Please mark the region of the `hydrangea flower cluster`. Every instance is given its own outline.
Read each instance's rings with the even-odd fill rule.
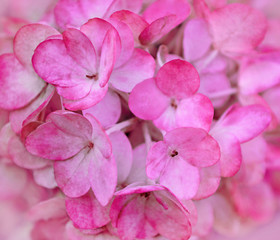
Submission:
[[[216,239],[220,236],[236,236],[248,232],[271,220],[279,209],[280,185],[280,2],[276,0],[41,0],[4,0],[0,7],[0,144],[0,213],[7,222],[0,226],[0,238],[4,240],[135,240],[139,239],[160,240],[205,240]]]

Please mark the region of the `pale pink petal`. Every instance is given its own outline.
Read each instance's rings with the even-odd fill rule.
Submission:
[[[142,8],[143,2],[143,0],[132,0],[134,1],[128,0],[115,0],[113,2],[108,10],[106,15],[107,17],[113,13],[120,10],[128,10],[132,12],[139,13]]]
[[[175,157],[179,156],[183,158],[188,162],[193,165],[199,167],[207,167],[215,164],[220,158],[220,151],[219,146],[215,139],[202,129],[196,128],[178,128],[169,132],[164,136],[164,140],[169,146],[171,151],[176,150],[177,154]]]
[[[268,23],[268,27],[267,32],[264,39],[261,44],[263,46],[278,49],[280,49],[280,44],[278,40],[280,37],[280,23],[279,19],[269,19]]]
[[[50,26],[36,23],[37,24],[30,24],[26,25],[19,30],[15,36],[14,41],[14,53],[17,58],[24,66],[28,67],[32,67],[31,64],[31,60],[34,53],[34,51],[39,44],[40,43],[44,41],[48,37],[52,35],[56,35],[60,33],[59,32]]]
[[[168,107],[170,99],[160,91],[157,86],[154,79],[148,79],[136,85],[132,91],[129,98],[129,107],[130,109],[136,116],[146,120],[151,120],[155,119],[160,116],[163,111]],[[146,90],[149,89],[149,91]]]
[[[197,210],[198,217],[198,221],[196,225],[192,226],[192,233],[196,236],[202,236],[200,237],[206,236],[209,234],[213,226],[214,218],[213,208],[210,203],[210,202],[203,200],[205,201],[196,201],[194,202]]]
[[[1,128],[0,133],[0,155],[1,157],[9,159],[10,157],[8,152],[9,142],[10,139],[15,136],[15,134],[11,127],[11,124],[9,123],[7,123]]]
[[[199,86],[199,82],[200,82],[198,73],[194,67],[189,63],[185,61],[177,59],[179,60],[173,60],[163,65],[159,70],[156,76],[156,83],[159,88],[162,92],[168,96],[173,97],[180,99],[188,97],[194,94],[198,90]]]
[[[112,144],[112,147],[113,155],[115,159],[117,165],[118,173],[118,184],[120,184],[124,183],[130,172],[130,171],[132,164],[132,148],[130,143],[128,139],[124,133],[120,131],[110,133],[109,137]]]
[[[240,107],[237,103],[230,108],[226,111],[220,119],[215,127],[217,130],[221,130],[225,132],[233,135],[242,143],[250,140],[258,135],[265,130],[268,126],[271,120],[271,114],[268,108],[264,107],[260,105],[253,105]]]
[[[130,59],[125,63],[121,67],[115,68],[111,75],[110,82],[116,89],[126,92],[131,92],[134,87],[139,83],[154,76],[155,66],[155,62],[153,58],[150,54],[143,50],[139,49],[135,49]]]
[[[208,132],[210,129],[214,113],[214,110],[211,102],[209,98],[201,94],[195,94],[195,95],[186,99],[181,100],[179,103],[178,108],[176,112],[176,125],[179,127],[192,127],[199,128],[203,129]]]
[[[37,184],[46,188],[52,189],[56,187],[57,187],[57,185],[54,174],[54,170],[52,165],[50,165],[43,168],[34,170],[33,173],[34,180]]]
[[[165,168],[161,173],[159,183],[166,187],[172,192],[180,199],[190,199],[194,197],[198,189],[199,185],[199,173],[198,168],[191,165],[186,161],[180,157],[176,157],[168,159],[168,164]]]
[[[208,50],[209,50],[212,43],[212,40],[208,30],[207,22],[205,20],[201,19],[191,19],[187,24],[184,31],[184,38],[183,42],[184,52],[184,57],[186,60],[191,62],[197,60],[205,55]]]
[[[165,110],[158,118],[153,121],[154,125],[160,129],[164,130],[165,131],[169,131],[174,129],[177,127],[176,120],[176,112],[177,112],[175,108],[171,105],[172,106],[168,106]]]
[[[267,91],[264,92],[262,96],[268,104],[271,109],[276,116],[279,123],[280,121],[280,107],[278,103],[278,100],[280,96],[280,86],[277,86],[272,88]]]
[[[210,25],[210,29],[213,37],[215,47],[224,53],[238,53],[247,52],[253,49],[260,44],[264,37],[266,32],[267,27],[267,23],[265,18],[263,14],[247,5],[235,3],[236,4],[230,4],[211,13],[208,20]]]
[[[113,156],[106,158],[102,155],[100,151],[94,150],[88,167],[88,171],[89,181],[92,189],[97,199],[102,206],[107,205],[113,196],[117,183],[117,169],[116,162]]]
[[[44,88],[45,84],[40,78],[33,73],[26,70],[19,62],[13,54],[5,54],[0,56],[0,107],[5,109],[12,110],[20,108],[26,105],[39,94],[42,89]]]
[[[19,166],[23,168],[32,169],[36,169],[44,167],[49,164],[49,161],[40,157],[36,156],[33,155],[28,152],[18,136],[15,136],[10,139],[8,148],[9,154],[14,163]]]
[[[222,133],[211,131],[211,135],[216,139],[219,145],[221,154],[220,163],[221,172],[221,176],[226,177],[230,177],[236,174],[240,168],[242,159],[240,144],[237,138],[232,134],[226,133]]]
[[[147,152],[147,148],[145,144],[142,144],[133,149],[133,160],[130,172],[128,178],[126,179],[126,183],[129,184],[131,184],[137,182],[145,182],[147,178],[146,173],[146,164]]]
[[[109,210],[108,206],[103,207],[100,204],[97,200],[92,192],[90,190],[90,192],[83,196],[78,198],[69,198],[67,197],[65,202],[66,208],[66,210],[69,216],[75,225],[75,226],[80,228],[83,229],[92,229],[104,226],[105,225],[110,221],[109,214]]]
[[[116,93],[109,89],[104,98],[98,103],[90,108],[83,110],[83,115],[85,115],[88,113],[92,115],[97,118],[100,123],[102,124],[103,128],[107,128],[113,125],[117,122],[120,117],[121,113],[121,102],[119,97]]]
[[[250,64],[241,70],[240,73],[238,81],[239,87],[242,94],[252,94],[261,92],[270,88],[280,83],[280,64],[279,62],[269,61],[263,61],[259,60],[261,61],[256,61],[251,64]]]
[[[73,157],[64,161],[56,161],[54,164],[54,171],[55,177],[57,184],[61,189],[66,196],[71,197],[79,197],[85,194],[89,191],[90,187],[89,176],[89,162],[92,161],[93,153],[92,155],[93,150],[88,153],[88,149],[84,149],[77,154]]]

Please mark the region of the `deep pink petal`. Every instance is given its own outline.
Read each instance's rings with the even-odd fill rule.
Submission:
[[[110,221],[109,214],[109,208],[105,206],[105,207],[101,206],[99,202],[97,200],[92,192],[91,191],[85,195],[78,198],[66,198],[66,203],[65,201],[66,209],[66,210],[74,224],[78,227],[82,229],[92,229],[104,226],[105,225]]]
[[[119,97],[116,93],[109,89],[104,98],[98,103],[90,108],[83,110],[83,115],[85,115],[88,113],[92,115],[97,118],[104,128],[107,128],[115,124],[118,120],[121,114],[121,102]]]
[[[172,60],[161,67],[157,74],[156,79],[156,83],[159,88],[162,92],[168,96],[173,97],[180,99],[188,97],[194,94],[198,90],[199,86],[199,82],[200,82],[198,73],[194,67],[189,63],[185,61],[181,60]]]
[[[130,109],[136,116],[146,120],[151,120],[155,119],[160,116],[163,111],[168,107],[169,101],[170,101],[168,97],[161,92],[156,85],[155,80],[153,79],[148,79],[136,85],[132,91],[129,98],[129,107]],[[149,89],[149,91],[146,90]]]
[[[120,184],[124,183],[130,172],[130,171],[132,164],[132,148],[130,143],[128,139],[124,133],[120,131],[110,133],[109,137],[112,144],[112,147],[113,155],[115,159],[117,165],[118,173],[118,184]]]
[[[186,60],[191,62],[197,60],[205,55],[208,50],[209,50],[212,43],[212,40],[208,30],[207,22],[205,20],[201,19],[193,19],[188,22],[188,23],[185,28],[184,33],[183,48],[184,46],[184,57]]]
[[[20,108],[26,105],[33,99],[38,95],[45,85],[45,83],[37,76],[33,73],[24,68],[19,62],[13,54],[5,54],[0,56],[0,96],[1,94],[0,103],[0,107],[5,109],[12,110]]]
[[[115,68],[111,75],[110,82],[116,89],[126,92],[131,92],[134,87],[139,83],[154,76],[155,66],[155,62],[153,58],[150,54],[143,50],[139,49],[135,49],[130,59],[125,63],[121,67]]]
[[[260,44],[264,37],[266,32],[267,24],[266,20],[263,14],[247,5],[235,3],[236,4],[230,4],[211,13],[208,20],[210,25],[210,29],[213,37],[215,47],[225,53],[238,53],[247,52],[253,49]]]
[[[209,98],[201,94],[195,94],[195,95],[189,98],[181,100],[178,106],[178,108],[176,112],[176,122],[178,127],[192,127],[199,128],[203,129],[208,132],[210,129],[214,113],[214,110],[211,102]]]
[[[28,67],[32,67],[31,64],[31,60],[34,53],[34,51],[39,44],[44,41],[48,37],[52,35],[56,35],[60,33],[59,32],[50,26],[36,23],[37,24],[30,24],[26,25],[19,30],[15,36],[14,41],[14,53],[17,58],[24,66]]]
[[[237,137],[240,142],[245,142],[255,137],[265,130],[269,124],[271,120],[271,114],[268,108],[258,105],[253,105],[241,107],[236,104],[226,111],[220,119],[215,127],[215,128],[221,129],[220,130],[233,135]]]

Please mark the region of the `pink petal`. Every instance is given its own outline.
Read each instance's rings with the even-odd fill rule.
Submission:
[[[110,29],[105,36],[102,46],[101,52],[100,63],[98,73],[99,71],[98,82],[99,80],[100,87],[104,87],[108,82],[114,66],[116,60],[117,44],[116,38],[118,33],[113,29]]]
[[[199,82],[200,82],[198,73],[194,67],[189,63],[185,61],[181,60],[172,60],[161,67],[157,74],[156,79],[156,83],[159,88],[162,92],[168,96],[173,97],[180,99],[188,97],[194,94],[198,90],[199,86]],[[178,71],[180,73],[178,76]]]
[[[250,64],[240,71],[240,75],[238,81],[239,87],[242,94],[252,94],[261,92],[270,88],[280,83],[280,64],[279,62],[269,61],[256,61],[251,64]]]
[[[128,139],[124,133],[120,131],[110,133],[109,137],[111,141],[112,145],[113,156],[114,156],[117,165],[118,173],[118,184],[120,184],[124,183],[130,172],[130,171],[132,164],[132,148],[130,143]]]
[[[128,0],[115,0],[111,5],[106,15],[107,16],[108,16],[117,11],[122,10],[128,10],[132,12],[139,13],[142,8],[143,2],[143,0],[136,0],[132,1]]]
[[[269,106],[272,110],[275,115],[276,115],[278,122],[280,122],[280,107],[278,103],[278,100],[280,96],[280,86],[276,86],[263,93],[263,97],[268,104]]]
[[[108,22],[102,19],[96,18],[92,19],[91,19],[87,22],[81,26],[81,31],[89,38],[93,45],[95,49],[96,53],[97,56],[101,56],[101,51],[102,47],[105,37],[108,32],[108,31],[114,29],[116,32],[116,29]],[[121,48],[121,41],[120,37],[117,32],[114,40],[116,41],[117,45],[117,56],[119,56]]]
[[[205,20],[201,19],[193,19],[188,22],[188,23],[185,28],[184,33],[183,48],[184,46],[184,57],[186,60],[191,62],[197,60],[205,55],[208,50],[209,50],[212,43],[212,40],[208,30],[207,22]]]
[[[90,184],[93,191],[97,199],[102,206],[103,206],[107,205],[112,198],[117,184],[117,168],[115,160],[113,156],[106,158],[102,155],[100,151],[94,149],[94,153],[88,167],[88,171]]]
[[[128,178],[126,179],[126,183],[129,184],[131,184],[137,182],[145,182],[147,178],[146,173],[146,164],[147,152],[147,148],[145,144],[142,144],[133,149],[133,160],[130,172]]]
[[[63,29],[70,25],[71,26],[79,27],[89,19],[91,18],[98,17],[102,18],[105,14],[109,7],[113,1],[114,0],[86,0],[80,1],[64,0],[60,0],[57,4],[54,11],[55,15],[55,19],[59,27]]]
[[[191,165],[186,161],[180,157],[175,158],[170,158],[168,164],[165,168],[161,173],[159,183],[166,187],[172,192],[180,199],[190,199],[194,197],[198,189],[199,185],[199,173],[198,168]]]
[[[271,114],[268,108],[258,105],[253,105],[241,107],[236,104],[227,110],[220,119],[215,127],[224,131],[237,137],[240,142],[245,142],[255,137],[265,130],[269,124],[271,120]]]
[[[65,201],[66,209],[66,210],[69,216],[75,225],[76,226],[82,229],[92,229],[104,226],[105,225],[110,222],[109,213],[109,209],[110,208],[101,206],[99,202],[97,200],[92,192],[90,190],[90,192],[83,196],[78,198],[66,198],[66,203]]]
[[[55,177],[57,184],[66,196],[74,198],[82,196],[88,192],[90,188],[89,173],[89,163],[92,159],[93,155],[91,150],[88,154],[88,149],[86,148],[81,151],[73,157],[64,161],[56,161],[54,164],[54,169]]]
[[[31,60],[34,53],[34,51],[39,44],[40,43],[44,41],[48,37],[52,35],[56,35],[60,33],[59,32],[53,28],[49,26],[41,24],[30,24],[26,25],[19,30],[16,35],[14,39],[14,53],[20,63],[27,67],[32,67],[31,64]]]
[[[155,66],[155,62],[153,58],[150,54],[143,50],[139,49],[135,49],[130,59],[120,67],[114,69],[111,76],[110,81],[113,86],[117,89],[126,92],[131,92],[134,87],[139,83],[154,76]]]
[[[219,162],[214,165],[209,167],[199,169],[200,179],[200,184],[197,192],[194,198],[195,200],[200,199],[207,198],[212,195],[216,192],[220,184],[221,176],[221,170],[220,163]],[[230,168],[230,166],[227,167]]]
[[[193,165],[199,167],[207,167],[215,164],[220,158],[220,150],[218,144],[213,137],[209,135],[206,131],[198,128],[178,128],[169,132],[164,136],[164,140],[169,146],[171,150],[175,150],[178,152],[178,156],[180,156],[187,161]]]
[[[139,36],[143,30],[147,27],[148,27],[148,23],[140,16],[132,12],[126,10],[122,10],[117,12],[116,12],[111,15],[110,18],[118,20],[123,22],[127,24],[130,28],[132,32],[134,37],[134,41],[137,43],[139,43]]]
[[[120,117],[121,113],[121,102],[119,97],[116,93],[109,89],[104,98],[98,103],[90,108],[83,110],[83,115],[85,115],[88,113],[94,116],[102,124],[103,128],[107,128],[113,125],[117,122]]]
[[[28,152],[18,136],[15,136],[10,139],[9,143],[9,147],[8,151],[11,158],[14,162],[17,165],[23,168],[32,169],[36,169],[44,167],[49,163],[48,160],[42,158],[31,154]]]
[[[63,105],[68,109],[74,111],[87,109],[93,106],[98,103],[103,99],[106,94],[108,89],[108,85],[103,86],[105,87],[100,87],[99,83],[95,81],[91,87],[90,91],[87,95],[80,99],[73,100],[67,99],[63,99]],[[76,93],[75,90],[74,93]]]
[[[146,219],[146,205],[147,201],[146,198],[135,195],[131,195],[133,196],[130,201],[127,201],[127,204],[122,208],[118,218],[116,228],[117,226],[119,236],[124,239],[131,240],[138,238],[146,238],[156,236],[157,232]],[[118,196],[115,200],[112,207],[113,208],[122,200],[123,196]]]
[[[247,5],[235,3],[236,4],[230,4],[211,13],[208,20],[210,25],[210,29],[213,37],[215,47],[220,50],[224,53],[238,53],[247,52],[253,49],[260,44],[264,37],[266,32],[267,24],[266,20],[263,14]]]
[[[118,54],[118,58],[117,56],[115,67],[118,67],[122,65],[130,59],[133,53],[134,49],[134,43],[133,34],[131,30],[127,24],[123,22],[116,19],[109,18],[108,20],[117,31],[118,34],[119,35],[114,38],[117,39],[117,37],[120,37],[121,43],[121,47],[120,54]],[[118,41],[116,41],[116,46],[118,46]]]
[[[177,203],[167,196],[171,194],[165,194],[166,190],[162,191],[154,192],[154,198],[149,198],[146,208],[146,213],[147,219],[151,224],[162,236],[167,238],[171,240],[181,240],[188,239],[191,234],[191,225],[189,221],[188,217],[179,205],[177,199]]]
[[[63,32],[63,38],[68,54],[74,59],[76,63],[85,69],[89,71],[88,75],[96,74],[97,70],[97,62],[95,50],[92,44],[88,38],[80,31],[76,29],[72,28],[70,28]]]
[[[56,127],[55,123],[47,123],[42,125],[41,125],[26,138],[25,146],[30,153],[44,158],[55,160],[63,160],[72,157],[76,154],[87,145],[87,141],[79,136],[75,136],[65,132]]]
[[[13,130],[17,133],[19,133],[24,125],[26,125],[30,120],[34,120],[46,106],[48,104],[52,97],[55,91],[55,89],[52,85],[48,85],[40,94],[40,95],[33,100],[30,104],[23,108],[17,110],[10,113],[10,117],[9,117]]]
[[[146,167],[147,176],[152,179],[156,179],[160,177],[161,173],[164,169],[168,163],[168,159],[169,160],[167,156],[168,149],[168,145],[162,141],[159,141],[153,145],[148,153]]]
[[[148,79],[136,85],[132,91],[129,98],[129,107],[130,109],[136,116],[146,120],[151,120],[155,119],[160,116],[162,112],[166,109],[169,103],[169,98],[160,91],[156,85],[154,79]],[[146,90],[149,89],[149,91]]]
[[[26,105],[33,99],[38,95],[45,85],[45,83],[33,73],[28,71],[21,65],[13,54],[5,54],[0,56],[0,107],[5,109],[12,110],[20,108]]]
[[[178,127],[191,127],[200,128],[205,130],[208,132],[210,129],[214,113],[214,110],[211,102],[209,98],[201,94],[195,94],[195,95],[189,98],[181,100],[178,106],[178,108],[176,112],[176,122]]]
[[[188,16],[190,12],[190,7],[187,0],[158,0],[153,3],[144,11],[143,16],[145,20],[149,23],[151,23],[160,18],[170,15],[175,15],[177,19],[177,23],[176,25],[180,23],[185,20]]]
[[[39,185],[49,189],[53,189],[53,188],[57,187],[57,185],[54,174],[54,170],[52,165],[50,165],[43,168],[34,170],[33,173],[34,181]]]
[[[165,110],[158,118],[153,121],[154,125],[160,129],[164,130],[165,131],[169,131],[174,129],[177,127],[176,120],[176,109],[172,106],[168,106]]]
[[[216,139],[219,145],[221,153],[220,164],[221,172],[221,176],[226,177],[230,177],[236,174],[240,168],[242,159],[240,144],[238,140],[233,134],[221,133],[213,131],[213,133],[211,130],[211,135]]]
[[[63,41],[58,39],[51,39],[45,41],[39,45],[36,49],[32,59],[33,65],[36,72],[43,80],[52,84],[57,85],[61,87],[70,87],[75,86],[83,82],[85,87],[83,95],[89,92],[92,81],[86,77],[87,73],[86,69],[82,68],[68,53]]]

